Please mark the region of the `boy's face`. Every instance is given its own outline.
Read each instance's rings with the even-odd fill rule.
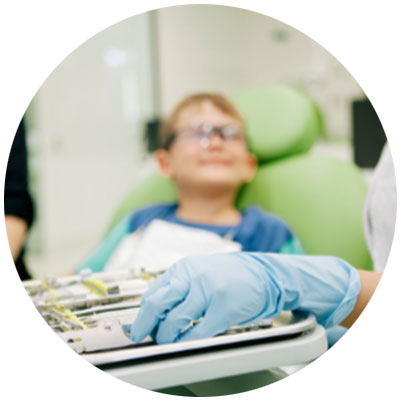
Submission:
[[[168,150],[158,150],[155,155],[162,173],[166,176],[174,180],[179,188],[198,189],[215,187],[236,190],[244,183],[249,181],[253,178],[257,163],[254,155],[248,152],[243,127],[240,122],[233,117],[222,112],[209,101],[198,104],[193,104],[182,110],[175,127],[176,137]],[[221,130],[214,131],[205,138],[201,133],[203,129],[198,127],[207,127],[210,132],[210,127],[220,128],[225,127]]]

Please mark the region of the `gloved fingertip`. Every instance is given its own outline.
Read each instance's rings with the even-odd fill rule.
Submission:
[[[127,324],[122,326],[122,329],[124,333],[131,341],[139,343],[140,342],[144,339],[145,335],[141,334],[138,331],[134,326],[135,325],[134,323],[131,325]]]
[[[137,332],[132,332],[129,337],[131,341],[136,342],[134,343],[139,343],[144,339],[146,335],[141,334]]]
[[[132,334],[129,335],[129,339],[134,342],[138,342],[140,341],[138,336],[132,333]]]

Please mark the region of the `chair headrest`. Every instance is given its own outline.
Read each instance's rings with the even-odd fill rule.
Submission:
[[[277,85],[247,90],[236,95],[232,99],[244,117],[251,150],[258,158],[261,163],[288,156],[306,152],[311,148],[321,131],[321,118],[317,108],[310,98],[289,86]]]

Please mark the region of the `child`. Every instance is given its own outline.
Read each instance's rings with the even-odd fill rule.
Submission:
[[[184,256],[226,251],[256,251],[301,254],[303,250],[298,240],[283,220],[254,206],[241,211],[235,207],[235,200],[240,187],[253,178],[257,165],[256,157],[248,151],[243,118],[231,102],[222,95],[211,93],[202,93],[188,96],[178,105],[164,124],[161,131],[162,147],[154,153],[161,173],[175,183],[179,200],[177,204],[162,204],[152,205],[133,212],[118,223],[101,244],[76,271],[88,268],[95,271],[134,267],[166,268]]]

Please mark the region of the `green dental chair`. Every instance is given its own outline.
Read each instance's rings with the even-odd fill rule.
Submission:
[[[244,116],[247,124],[247,133],[252,151],[258,158],[259,166],[254,180],[242,188],[237,199],[237,206],[241,208],[254,204],[283,218],[287,221],[300,239],[308,254],[331,255],[341,257],[357,268],[364,269],[372,269],[372,264],[363,233],[363,206],[367,191],[367,186],[359,169],[351,163],[347,163],[332,157],[313,155],[309,151],[320,135],[322,127],[320,113],[311,100],[304,95],[287,86],[270,86],[240,93],[232,99]],[[111,226],[128,212],[148,204],[175,201],[177,197],[173,184],[155,171],[133,188],[119,206],[112,220]]]

